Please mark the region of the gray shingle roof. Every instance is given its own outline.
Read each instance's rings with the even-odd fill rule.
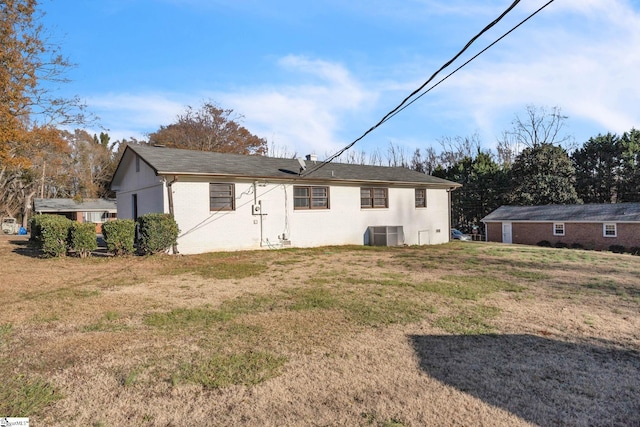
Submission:
[[[640,222],[640,203],[620,203],[618,204],[599,204],[565,205],[521,206],[502,206],[491,213],[482,219],[483,222],[502,221],[524,221],[567,222]]]
[[[35,198],[34,201],[34,209],[36,213],[59,212],[83,212],[96,211],[100,212],[109,211],[116,211],[117,208],[115,199],[85,199],[81,202],[77,202],[72,199],[68,199],[61,198],[57,199]]]
[[[130,145],[126,148],[135,152],[159,175],[196,175],[287,179],[296,178],[306,180],[368,182],[416,184],[435,186],[445,188],[455,188],[461,185],[456,183],[404,168],[331,163],[308,175],[299,177],[300,165],[297,159],[274,158],[262,156],[251,156],[150,146],[146,145]],[[314,162],[306,161],[308,169],[314,166]]]

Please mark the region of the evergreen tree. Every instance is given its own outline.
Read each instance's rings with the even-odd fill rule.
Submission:
[[[512,188],[508,198],[509,204],[517,205],[573,204],[582,202],[578,196],[574,186],[575,176],[575,170],[565,148],[549,143],[541,143],[524,149],[517,157],[510,172]]]
[[[622,146],[617,135],[609,133],[588,140],[581,148],[576,150],[571,156],[575,170],[576,178],[575,188],[579,197],[586,203],[613,203],[617,201],[620,169],[621,165]]]
[[[618,202],[640,202],[640,130],[634,129],[624,133],[620,139],[621,149],[621,157],[620,180],[618,195]]]

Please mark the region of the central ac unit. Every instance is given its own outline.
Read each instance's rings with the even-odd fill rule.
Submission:
[[[398,246],[404,244],[404,239],[403,226],[370,226],[368,229],[369,245],[374,246]]]

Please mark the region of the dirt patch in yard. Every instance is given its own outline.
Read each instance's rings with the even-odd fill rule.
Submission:
[[[364,426],[537,425],[640,425],[640,257],[575,250],[460,242],[437,246],[390,248],[344,247],[239,252],[191,256],[109,257],[41,259],[22,236],[0,236],[0,371],[5,385],[0,393],[0,416],[28,416],[34,426],[173,425],[360,425]]]

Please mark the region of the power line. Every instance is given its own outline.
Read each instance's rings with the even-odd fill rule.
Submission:
[[[480,51],[468,60],[433,85],[400,108],[391,114],[388,114],[386,118],[379,124],[382,124],[389,120],[435,88],[467,65],[499,42],[535,16],[545,8],[551,4],[554,0],[549,1],[509,30],[493,42]]]
[[[530,15],[496,40],[428,89],[422,93],[419,94],[438,74],[449,66],[457,59],[480,37],[504,18],[507,14],[512,11],[521,0],[515,0],[502,14],[484,28],[476,35],[453,57],[442,66],[426,81],[409,95],[403,99],[401,103],[385,115],[380,121],[370,128],[359,137],[330,157],[317,165],[306,171],[302,176],[307,176],[323,167],[341,155],[374,130],[429,92],[486,51],[540,12],[555,0],[551,0]]]

